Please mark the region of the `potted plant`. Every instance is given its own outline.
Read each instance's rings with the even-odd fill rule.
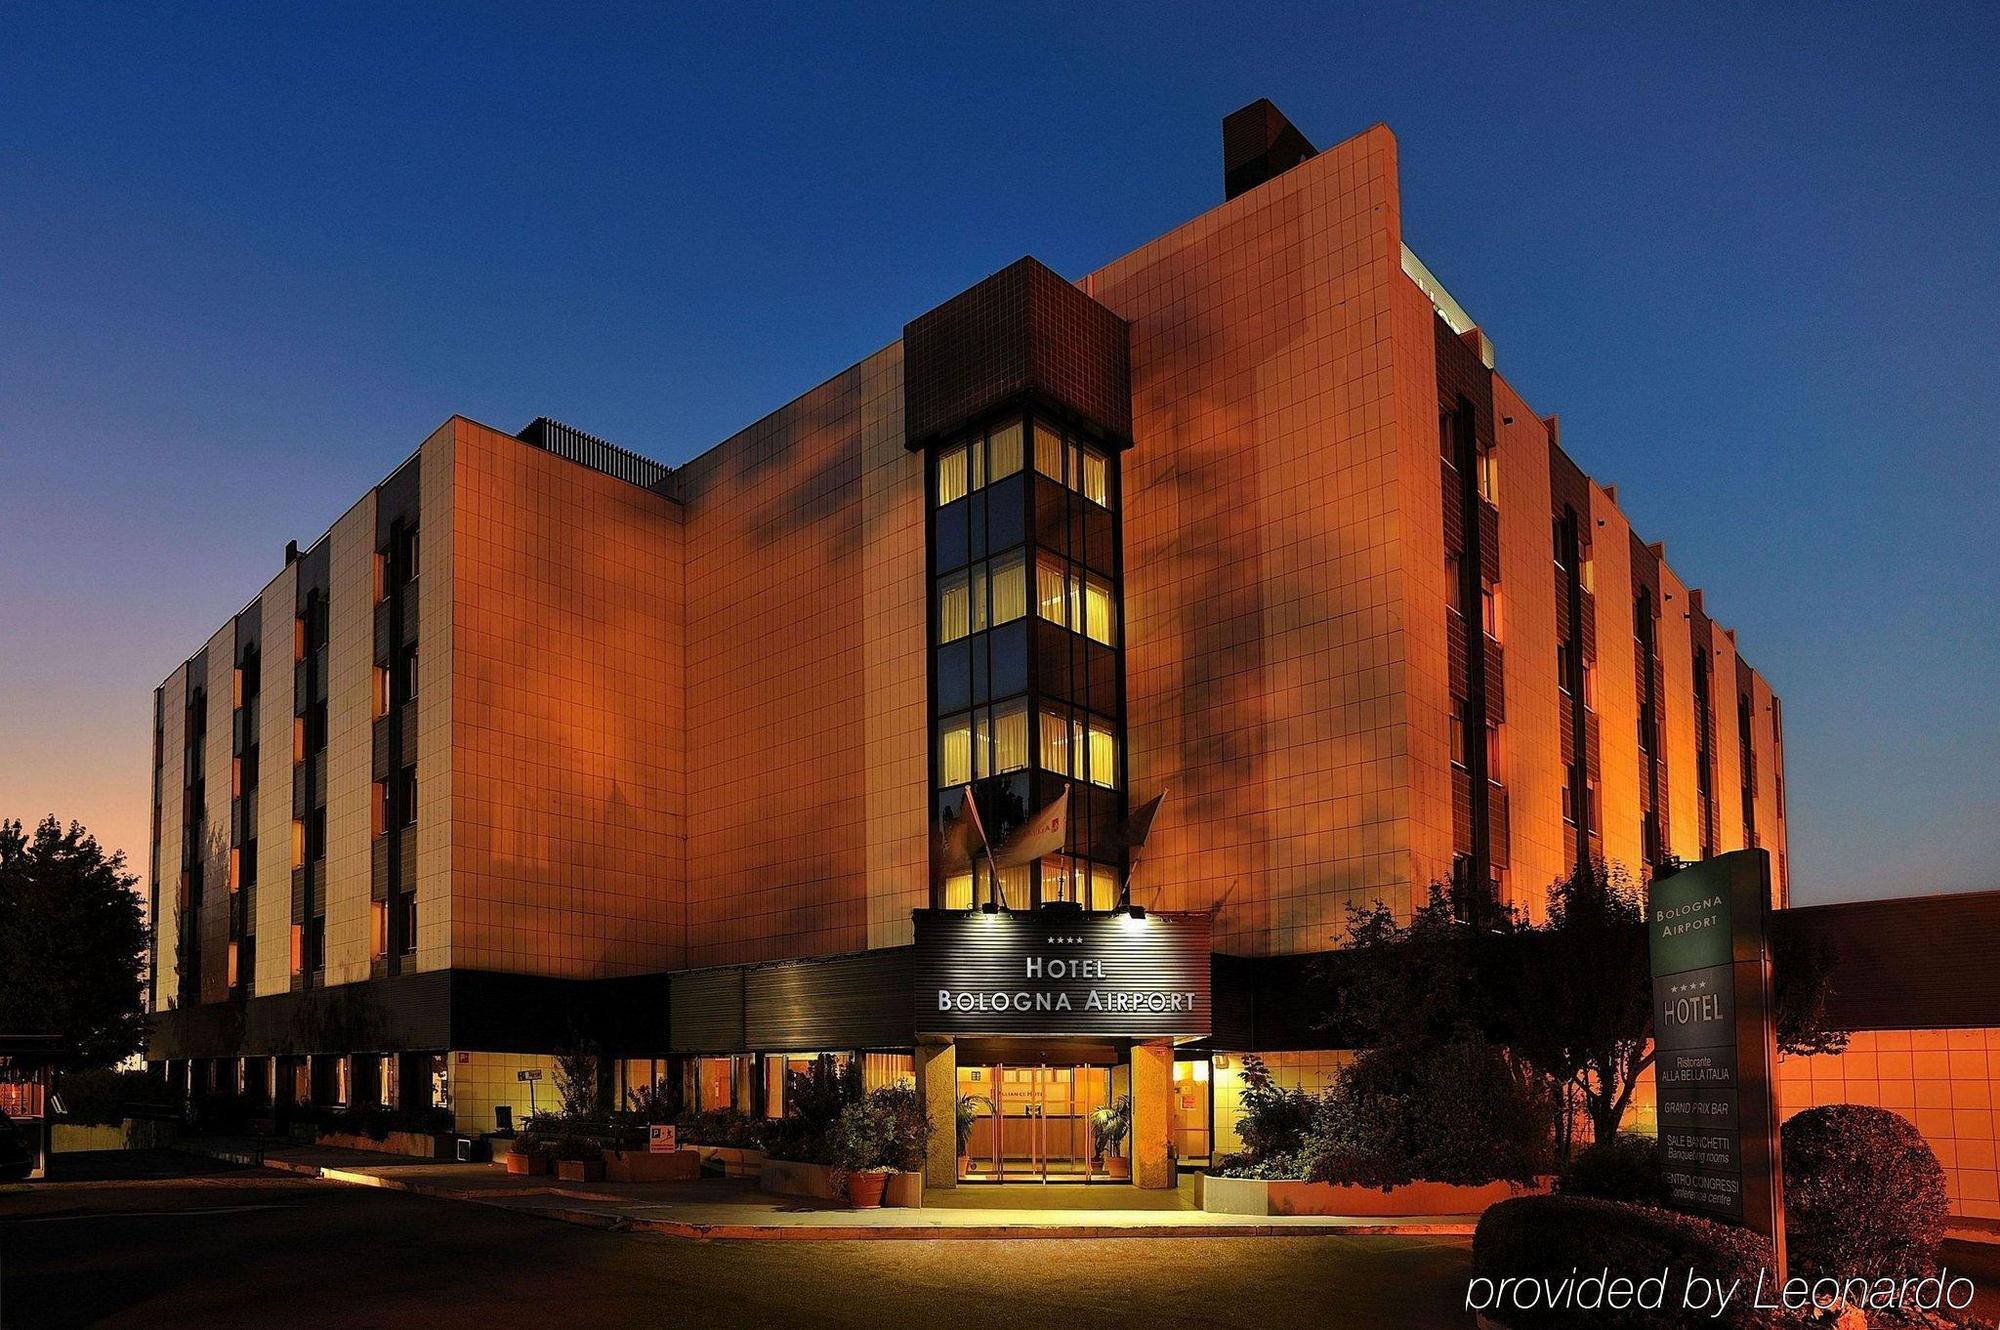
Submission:
[[[1090,1119],[1095,1154],[1100,1158],[1106,1175],[1113,1180],[1129,1180],[1131,1176],[1130,1160],[1123,1154],[1123,1146],[1131,1127],[1132,1102],[1129,1095],[1122,1095],[1112,1104],[1093,1112]]]
[[[547,1141],[532,1131],[523,1130],[514,1137],[506,1157],[506,1167],[509,1174],[537,1176],[547,1174],[549,1165],[549,1149]]]
[[[994,1112],[992,1101],[985,1096],[974,1094],[965,1094],[958,1099],[956,1107],[956,1142],[958,1175],[963,1176],[969,1172],[969,1143],[972,1130],[981,1114]]]
[[[567,1135],[557,1139],[553,1151],[558,1177],[564,1181],[585,1182],[602,1181],[604,1174],[603,1147],[595,1140],[584,1136]]]
[[[834,1124],[828,1143],[837,1191],[844,1192],[852,1209],[880,1208],[892,1169],[886,1159],[889,1132],[886,1112],[871,1102],[864,1100],[848,1104]]]

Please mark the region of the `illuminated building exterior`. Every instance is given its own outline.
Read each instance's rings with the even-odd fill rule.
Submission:
[[[581,1037],[605,1049],[611,1093],[666,1077],[697,1105],[782,1112],[786,1068],[823,1051],[861,1058],[870,1081],[916,1076],[941,1124],[930,1180],[1092,1176],[1087,1113],[1130,1093],[1133,1180],[1152,1187],[1232,1142],[1230,1082],[1248,1051],[1311,1084],[1342,1060],[1279,995],[1300,958],[1336,945],[1350,904],[1410,902],[1457,873],[1535,912],[1549,883],[1588,857],[1630,867],[1761,845],[1783,905],[1787,884],[1782,706],[1707,607],[1494,368],[1492,343],[1401,242],[1396,140],[1381,125],[1319,153],[1266,102],[1225,122],[1226,203],[1073,283],[1026,258],[910,322],[899,340],[682,466],[668,468],[544,419],[513,435],[454,416],[276,577],[155,692],[153,1060],[196,1085],[335,1103],[448,1104],[468,1131],[530,1106],[519,1074]],[[948,1123],[961,1094],[990,1100],[961,1162]]]

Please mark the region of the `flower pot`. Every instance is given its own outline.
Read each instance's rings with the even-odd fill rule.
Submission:
[[[1123,1156],[1107,1155],[1102,1160],[1106,1176],[1113,1180],[1128,1181],[1131,1177],[1131,1166],[1129,1158]]]
[[[923,1174],[919,1171],[898,1171],[886,1175],[886,1185],[883,1196],[884,1207],[911,1208],[921,1208],[923,1201]]]
[[[570,1160],[566,1159],[557,1161],[557,1175],[560,1180],[575,1182],[592,1182],[601,1181],[604,1176],[604,1164],[601,1157],[594,1160]]]
[[[847,1189],[850,1206],[855,1209],[880,1208],[889,1177],[885,1171],[850,1172],[847,1179]]]
[[[549,1161],[545,1155],[537,1154],[510,1153],[505,1156],[508,1174],[534,1176],[547,1175]]]

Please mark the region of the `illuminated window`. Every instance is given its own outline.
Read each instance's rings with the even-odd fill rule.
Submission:
[[[352,1065],[350,1056],[342,1055],[333,1059],[334,1083],[334,1103],[345,1107],[350,1101],[352,1086],[351,1077]]]
[[[239,986],[239,944],[233,940],[227,944],[226,957],[226,984],[230,989]]]
[[[1026,615],[1025,552],[1016,551],[991,563],[991,622],[995,626],[1011,622]]]
[[[1041,766],[1044,770],[1064,775],[1071,775],[1070,742],[1070,725],[1066,716],[1045,711],[1039,715],[1041,738]]]
[[[371,786],[371,797],[372,821],[371,834],[376,837],[386,834],[390,818],[388,806],[389,798],[389,788],[386,782],[373,782]]]
[[[240,709],[244,703],[245,678],[244,671],[240,666],[232,671],[232,707]]]
[[[1486,727],[1486,743],[1487,777],[1491,783],[1499,784],[1504,782],[1504,771],[1503,760],[1504,754],[1502,728],[1496,723],[1489,723]]]
[[[228,853],[228,890],[232,893],[239,891],[242,884],[242,853],[240,847],[232,846]]]
[[[992,719],[992,772],[983,774],[997,774],[1025,768],[1028,764],[1027,713],[1025,701],[1017,701],[995,710]]]
[[[1092,864],[1090,868],[1090,899],[1087,907],[1095,911],[1108,911],[1117,907],[1119,895],[1116,870],[1103,865]]]
[[[291,867],[296,870],[303,867],[305,863],[306,847],[306,823],[300,819],[293,819],[292,824],[292,852]]]
[[[961,445],[939,454],[937,465],[937,501],[940,507],[964,497],[969,493],[969,449]]]
[[[391,679],[390,672],[386,667],[374,667],[374,715],[379,718],[387,716],[391,708]]]
[[[385,959],[388,953],[388,903],[384,901],[372,901],[371,906],[371,959]]]
[[[964,785],[972,779],[972,725],[970,715],[961,715],[945,720],[940,727],[939,777],[941,784],[948,786]]]
[[[1047,559],[1038,560],[1037,573],[1037,605],[1039,616],[1050,622],[1065,626],[1069,624],[1069,608],[1066,576],[1060,564]]]
[[[388,595],[388,557],[385,551],[377,551],[373,556],[372,564],[373,580],[373,601],[380,604]]]
[[[948,643],[967,636],[970,631],[970,593],[967,573],[962,572],[940,579],[938,586],[938,641]]]
[[[1485,634],[1497,641],[1501,636],[1500,594],[1498,584],[1491,581],[1482,581],[1481,592],[1481,601],[1482,623]]]
[[[1061,434],[1038,420],[1034,428],[1035,450],[1035,462],[1037,471],[1059,484],[1067,484],[1065,473],[1066,452]]]
[[[1113,644],[1116,631],[1116,605],[1109,584],[1087,575],[1082,581],[1084,608],[1082,619],[1083,632],[1093,640],[1106,645]]]
[[[973,874],[969,872],[947,875],[944,884],[943,907],[949,909],[965,910],[973,907]]]
[[[377,1074],[378,1100],[380,1107],[392,1109],[397,1106],[399,1095],[399,1058],[393,1054],[380,1055]]]
[[[1466,744],[1467,722],[1467,702],[1465,698],[1453,697],[1451,702],[1450,735],[1451,763],[1456,767],[1465,769],[1467,761]]]
[[[305,616],[295,616],[294,627],[294,663],[302,662],[306,659],[307,651],[307,623]]]
[[[293,742],[292,747],[293,751],[292,756],[295,764],[304,762],[306,755],[306,722],[304,716],[294,716],[292,727]]]
[[[1105,456],[1086,446],[1080,449],[1081,493],[1088,499],[1104,507],[1110,507],[1108,477],[1108,465]]]
[[[303,973],[304,951],[304,929],[302,924],[294,923],[290,929],[290,975],[297,976]]]
[[[1107,726],[1094,720],[1088,725],[1089,761],[1088,779],[1090,783],[1107,788],[1116,787],[1116,737]]]
[[[1479,497],[1489,503],[1497,506],[1498,499],[1497,458],[1497,448],[1490,447],[1479,450],[1477,457],[1477,476]]]
[[[994,429],[987,438],[988,460],[987,465],[988,483],[995,482],[1019,471],[1022,466],[1022,441],[1023,427],[1018,419]]]

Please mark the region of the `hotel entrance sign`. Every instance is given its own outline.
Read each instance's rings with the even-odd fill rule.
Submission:
[[[1209,915],[1149,915],[1019,912],[990,914],[922,909],[915,913],[916,1030],[919,1034],[1138,1037],[1200,1037],[1211,1033]]]
[[[1653,881],[1647,911],[1654,1011],[1660,1147],[1670,1203],[1680,1208],[1743,1225],[1770,1237],[1779,1270],[1784,1266],[1783,1206],[1775,1095],[1775,1044],[1770,1013],[1770,980],[1766,931],[1769,908],[1769,862],[1764,850],[1744,850],[1705,860]]]

